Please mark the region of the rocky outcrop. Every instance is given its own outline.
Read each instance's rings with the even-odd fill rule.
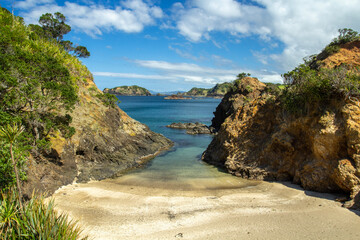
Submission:
[[[270,94],[267,87],[256,79],[247,77],[240,82],[236,89],[226,95],[216,110],[212,125],[219,131],[202,156],[203,161],[226,168],[230,173],[243,178],[265,180],[290,180],[306,189],[324,192],[333,192],[340,191],[349,193],[351,201],[345,204],[349,207],[359,207],[359,200],[360,180],[360,101],[333,101],[329,106],[321,107],[314,105],[307,115],[296,117],[286,113],[274,96]]]
[[[167,96],[163,99],[170,100],[188,100],[192,98],[188,97],[185,97],[181,95],[169,95],[171,96]]]
[[[51,139],[52,146],[50,151],[38,154],[33,153],[27,167],[28,178],[24,185],[24,192],[29,196],[34,188],[38,191],[46,191],[51,193],[61,186],[75,182],[86,182],[92,180],[99,180],[115,176],[127,170],[141,165],[154,157],[162,151],[166,150],[172,146],[172,142],[160,134],[152,132],[147,126],[132,119],[127,114],[117,107],[113,108],[105,106],[101,100],[95,96],[102,92],[93,83],[91,74],[83,77],[83,81],[79,81],[79,96],[80,100],[71,114],[73,120],[71,125],[76,129],[75,135],[69,139],[65,139],[59,136],[54,133]]]
[[[102,91],[105,93],[110,93],[115,95],[132,96],[150,96],[152,95],[149,90],[145,89],[145,88],[134,85],[132,86],[122,86],[116,87],[109,89],[110,88],[106,88]]]
[[[185,132],[188,134],[194,135],[201,134],[212,134],[214,133],[214,129],[213,127],[209,127],[206,125],[198,122],[194,123],[183,123],[179,122],[181,123],[173,123],[169,125],[166,126],[166,127],[178,129],[184,129],[188,130]]]

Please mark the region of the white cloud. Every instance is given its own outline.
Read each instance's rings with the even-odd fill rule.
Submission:
[[[24,1],[16,2],[15,1],[16,7],[24,9],[29,8],[35,7],[36,5],[48,3],[52,3],[55,1],[53,0],[28,0]]]
[[[195,64],[181,63],[172,63],[163,61],[145,60],[135,60],[134,62],[140,66],[147,68],[153,71],[159,71],[159,74],[145,74],[125,73],[103,72],[93,72],[94,76],[123,78],[128,79],[136,79],[163,80],[175,82],[190,82],[194,84],[203,84],[211,86],[218,83],[234,81],[238,73],[245,72],[249,72],[254,76],[259,78],[260,81],[269,82],[282,82],[281,76],[275,72],[259,71],[254,71],[243,69],[229,69],[231,70],[213,68],[203,67]]]
[[[177,26],[181,34],[188,38],[189,40],[197,42],[204,38],[208,40],[210,38],[209,33],[213,31],[225,31],[235,35],[238,34],[247,34],[251,33],[255,26],[259,25],[264,19],[264,14],[266,14],[263,9],[255,6],[245,5],[233,0],[224,0],[220,1],[216,0],[196,0],[192,2],[191,7],[186,9],[183,6],[175,5],[178,13],[177,18]]]
[[[196,64],[184,63],[172,63],[164,61],[144,60],[134,60],[136,61],[134,62],[143,67],[160,70],[162,71],[179,73],[180,72],[193,73],[191,74],[202,75],[202,74],[209,75],[222,75],[226,74],[229,75],[233,74],[233,76],[237,76],[235,75],[240,71],[234,69],[230,70],[224,69],[219,69],[204,67],[202,67]]]
[[[72,27],[80,31],[82,31],[92,36],[101,35],[105,31],[109,32],[115,30],[127,32],[140,32],[146,26],[155,24],[155,19],[163,17],[163,11],[157,6],[151,5],[146,3],[141,0],[131,0],[121,1],[119,5],[114,8],[107,8],[101,5],[92,4],[88,5],[83,5],[66,1],[63,6],[58,5],[54,0],[42,0],[38,1],[30,0],[16,2],[15,6],[23,11],[21,15],[22,15],[27,23],[36,23],[42,14],[48,12],[53,13],[58,11],[64,14]]]
[[[264,42],[268,42],[270,48],[273,43],[272,39],[280,40],[284,45],[284,49],[281,54],[273,55],[266,62],[272,59],[278,62],[282,69],[286,71],[291,69],[300,63],[302,58],[318,52],[337,35],[338,28],[352,28],[355,30],[360,30],[360,5],[358,1],[352,0],[290,0],[255,0],[260,6],[232,0],[193,0],[187,5],[176,4],[174,8],[178,12],[175,16],[179,33],[191,41],[196,42],[207,40],[211,40],[211,32],[225,32],[234,36],[239,36],[258,35]]]
[[[282,62],[283,69],[289,70],[299,63],[302,58],[312,54],[317,53],[337,35],[337,29],[348,27],[358,30],[360,29],[360,5],[358,1],[350,0],[320,0],[316,1],[308,0],[296,0],[292,1],[282,0],[257,0],[266,7],[266,11],[270,15],[271,21],[269,26],[272,35],[279,39],[285,44],[285,48],[282,54],[275,57]]]
[[[156,75],[150,75],[131,73],[123,73],[105,72],[93,72],[94,77],[95,76],[108,77],[129,78],[134,79],[142,79],[161,80],[172,80],[175,78],[170,76]]]
[[[184,58],[190,59],[194,61],[199,61],[203,60],[203,57],[197,57],[193,55],[186,51],[181,50],[178,48],[171,46],[169,46],[169,49],[176,52],[178,55]]]

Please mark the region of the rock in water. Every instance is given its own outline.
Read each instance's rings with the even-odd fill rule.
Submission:
[[[166,126],[166,127],[178,129],[184,129],[188,130],[185,132],[188,134],[194,135],[199,134],[213,134],[215,129],[204,124],[196,122],[197,123],[183,123],[179,122],[181,123],[173,123],[169,125]]]

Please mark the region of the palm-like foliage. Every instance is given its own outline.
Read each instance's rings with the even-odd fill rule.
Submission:
[[[66,240],[87,239],[87,237],[81,238],[81,231],[76,222],[69,219],[69,217],[65,214],[58,214],[54,209],[54,202],[52,199],[46,204],[43,195],[38,196],[33,194],[31,200],[22,208],[14,190],[6,193],[2,193],[0,200],[0,232],[1,240],[10,239],[25,239],[48,240],[56,239],[61,240]]]

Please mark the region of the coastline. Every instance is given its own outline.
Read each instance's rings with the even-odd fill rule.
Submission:
[[[336,195],[306,191],[297,186],[290,183],[274,183],[255,181],[249,181],[253,184],[245,186],[249,180],[236,181],[236,177],[222,179],[233,187],[229,188],[211,188],[207,179],[203,181],[196,181],[195,189],[188,189],[179,187],[176,182],[172,183],[164,181],[163,185],[149,183],[145,186],[132,184],[134,175],[126,175],[117,179],[112,179],[84,184],[74,184],[60,188],[54,195],[57,210],[67,212],[71,218],[79,220],[79,224],[84,227],[84,234],[88,234],[93,239],[242,239],[359,239],[360,212],[352,211],[342,207],[340,203],[335,201]]]

